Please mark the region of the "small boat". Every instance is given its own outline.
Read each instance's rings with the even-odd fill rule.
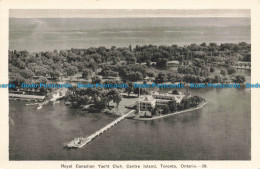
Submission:
[[[70,104],[71,106],[71,102],[67,101],[66,100],[65,105],[69,106]]]
[[[26,103],[28,104],[24,104],[27,106],[38,105],[40,103]]]
[[[79,138],[74,138],[72,141],[67,144],[67,147],[74,147],[81,143],[83,138],[81,138],[77,137]]]
[[[42,106],[40,106],[36,108],[38,109],[38,110],[42,108]]]
[[[69,148],[81,148],[85,145],[91,141],[91,138],[87,137],[89,138],[82,138],[78,137],[74,139],[70,142],[66,144],[66,147]]]
[[[53,94],[53,98],[50,99],[51,102],[54,102],[58,100],[59,99],[63,98],[65,95],[64,93],[59,92],[55,94]]]

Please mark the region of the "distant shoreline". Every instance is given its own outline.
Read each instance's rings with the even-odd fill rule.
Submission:
[[[135,120],[146,121],[150,120],[154,120],[162,118],[171,116],[184,113],[191,111],[197,110],[202,108],[203,107],[207,104],[207,101],[203,101],[200,105],[194,108],[192,108],[184,110],[181,111],[168,114],[155,117],[149,118],[132,118]]]

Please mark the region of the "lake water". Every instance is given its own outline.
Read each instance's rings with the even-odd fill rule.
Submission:
[[[112,46],[123,47],[127,47],[131,44],[134,48],[136,44],[141,45],[147,45],[151,44],[158,45],[170,45],[174,44],[181,45],[188,45],[192,43],[200,44],[203,42],[228,43],[251,42],[250,34],[251,36],[250,18],[217,18],[211,17],[213,18],[70,18],[42,19],[38,18],[26,19],[20,19],[10,18],[9,27],[9,50],[27,50],[31,52],[38,51],[52,51],[56,49],[86,48],[104,46],[109,48]]]
[[[251,95],[248,89],[203,89],[201,90],[190,90],[190,93],[199,95],[205,98],[209,102],[204,108],[191,112],[152,121],[139,121],[126,119],[100,136],[80,150],[69,150],[63,149],[63,143],[67,142],[78,136],[87,136],[93,133],[116,118],[105,114],[87,114],[80,110],[73,110],[66,106],[62,102],[55,104],[49,104],[45,106],[40,110],[36,110],[36,106],[25,106],[25,101],[10,101],[10,160],[250,160],[251,144]]]

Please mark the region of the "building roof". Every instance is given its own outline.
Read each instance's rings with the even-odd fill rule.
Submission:
[[[172,60],[174,61],[168,61],[167,64],[177,64],[177,65],[181,63],[177,60]]]
[[[175,60],[173,61],[169,61],[166,63],[175,64],[179,64],[179,61]]]
[[[150,103],[155,104],[156,100],[155,98],[154,98],[150,95],[143,95],[145,96],[140,97],[140,102]],[[138,99],[137,104],[139,101]]]
[[[154,99],[152,96],[148,95],[144,97],[143,101],[150,101]]]

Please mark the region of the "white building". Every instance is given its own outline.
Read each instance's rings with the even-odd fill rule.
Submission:
[[[158,99],[165,100],[169,100],[167,101],[173,100],[177,102],[178,103],[182,102],[180,101],[186,96],[182,94],[182,93],[178,95],[170,94],[168,93],[164,94],[160,94],[157,92],[152,92],[152,97],[158,100]]]
[[[167,63],[167,66],[179,66],[180,64],[180,62],[176,60],[172,61],[168,61]]]
[[[146,96],[142,96],[138,99],[140,100],[140,105],[138,100],[137,102],[138,108],[139,109],[140,107],[140,111],[149,111],[150,109],[156,105],[156,99],[155,99],[150,95],[144,95]]]
[[[176,101],[176,103],[180,103],[185,96],[185,95],[182,94],[178,95],[170,94],[168,93],[164,94],[160,94],[157,92],[152,92],[151,95],[146,95],[140,96],[139,100],[137,102],[137,107],[138,111],[140,108],[140,112],[145,111],[149,111],[157,105],[159,106],[163,106],[168,105],[168,102],[174,100],[172,101]]]

